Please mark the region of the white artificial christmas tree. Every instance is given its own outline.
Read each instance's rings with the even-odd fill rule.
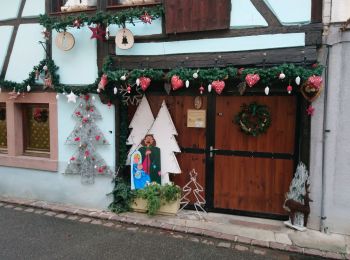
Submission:
[[[156,142],[156,146],[160,148],[161,158],[161,169],[162,177],[161,175],[162,185],[170,182],[169,179],[169,173],[180,174],[181,170],[175,155],[174,152],[179,153],[181,152],[177,142],[174,135],[178,135],[167,107],[163,100],[161,107],[155,120],[151,128],[148,133],[153,135]]]
[[[305,184],[309,182],[309,175],[305,165],[301,162],[300,162],[297,167],[294,177],[290,185],[288,193],[286,195],[286,200],[290,199],[303,204],[304,202],[304,197],[306,194],[306,186]],[[304,215],[301,213],[295,213],[294,225],[292,225],[291,220],[284,222],[287,226],[291,227],[298,230],[303,231],[307,228],[305,227],[304,226]],[[289,211],[289,210],[284,204],[284,208]]]
[[[154,121],[154,117],[147,99],[144,95],[141,102],[139,105],[129,126],[129,128],[132,128],[131,132],[127,140],[127,144],[132,146],[128,153],[127,162],[128,166],[130,163],[130,158],[133,152],[135,152],[139,147],[141,142],[150,129]]]

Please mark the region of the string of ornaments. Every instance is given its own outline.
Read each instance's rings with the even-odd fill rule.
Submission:
[[[121,49],[128,49],[132,47],[134,43],[134,37],[131,31],[126,28],[127,21],[135,26],[134,20],[137,19],[145,24],[151,24],[154,18],[158,18],[162,15],[163,9],[159,7],[147,8],[128,11],[129,10],[124,10],[116,14],[112,14],[100,12],[94,16],[88,17],[83,14],[76,16],[70,16],[59,19],[50,17],[43,15],[40,18],[40,22],[44,27],[42,33],[45,40],[50,40],[51,30],[55,29],[58,33],[55,40],[56,46],[63,51],[69,51],[75,46],[75,40],[73,34],[67,31],[67,29],[72,28],[79,29],[87,25],[92,33],[90,39],[95,39],[101,41],[107,41],[110,37],[110,33],[109,26],[116,23],[119,27],[123,27],[115,34],[115,42],[117,47]],[[154,13],[151,15],[147,12]]]
[[[0,91],[3,89],[10,91],[10,98],[16,98],[22,93],[29,92],[41,86],[45,90],[54,91],[65,94],[70,93],[67,97],[69,102],[74,102],[74,95],[93,93],[98,93],[111,101],[119,97],[126,104],[138,104],[142,98],[142,94],[148,90],[152,83],[156,85],[163,82],[165,91],[169,94],[172,91],[182,91],[189,88],[198,88],[198,94],[210,93],[214,90],[219,95],[226,91],[228,85],[231,87],[226,92],[232,92],[235,85],[242,96],[248,89],[265,86],[264,92],[268,96],[271,91],[269,86],[286,86],[287,93],[292,94],[293,92],[300,91],[304,97],[311,103],[319,96],[323,88],[321,75],[323,68],[319,66],[305,67],[292,64],[283,64],[279,66],[268,68],[253,68],[237,69],[233,67],[200,69],[182,68],[173,69],[169,71],[150,69],[118,70],[114,70],[111,58],[107,58],[103,66],[102,75],[96,79],[95,83],[83,86],[72,86],[59,83],[59,77],[57,74],[58,67],[54,64],[53,60],[48,59],[42,60],[38,66],[34,66],[33,70],[29,73],[29,77],[21,83],[12,82],[0,79]],[[307,109],[307,114],[311,115],[315,112],[311,105]],[[42,79],[41,82],[36,79]]]

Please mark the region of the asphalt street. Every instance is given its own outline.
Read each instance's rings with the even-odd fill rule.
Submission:
[[[241,251],[233,249],[223,248],[192,241],[184,238],[180,239],[170,235],[164,234],[158,231],[154,232],[140,229],[132,231],[122,227],[118,228],[111,228],[100,225],[96,225],[75,221],[9,209],[0,207],[0,260],[23,259],[202,259],[314,259],[310,257],[284,254],[279,252],[278,254],[270,253],[263,255],[255,254],[249,251]]]

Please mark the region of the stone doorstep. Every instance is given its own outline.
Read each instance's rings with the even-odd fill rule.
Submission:
[[[305,248],[294,245],[291,245],[274,242],[267,243],[266,241],[254,240],[244,237],[222,233],[211,230],[202,229],[193,227],[185,227],[162,222],[158,220],[150,221],[145,221],[148,223],[143,223],[134,216],[131,218],[126,216],[122,216],[105,211],[99,211],[100,214],[92,214],[97,213],[95,210],[91,210],[69,207],[42,201],[0,198],[0,202],[5,203],[18,205],[54,211],[57,213],[67,213],[84,217],[93,221],[97,219],[108,220],[129,224],[147,226],[153,228],[163,229],[176,231],[176,232],[215,238],[226,241],[234,242],[244,245],[250,245],[295,253],[325,257],[333,259],[349,259],[349,255],[345,255],[338,253],[322,251],[323,250]]]

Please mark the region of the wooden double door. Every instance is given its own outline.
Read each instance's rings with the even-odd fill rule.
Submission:
[[[284,200],[284,195],[288,190],[289,184],[292,178],[295,164],[296,116],[297,101],[295,96],[202,96],[202,105],[201,109],[205,109],[207,117],[206,128],[195,128],[187,127],[188,109],[194,109],[195,96],[161,96],[152,94],[147,97],[155,117],[163,100],[165,100],[178,132],[177,140],[182,152],[176,156],[182,170],[182,174],[170,176],[177,185],[184,186],[189,180],[189,171],[195,169],[198,174],[197,180],[205,189],[206,206],[209,211],[227,212],[266,216],[282,216],[287,214],[282,207]],[[234,122],[234,118],[240,110],[243,103],[249,104],[251,102],[257,102],[268,106],[271,113],[271,125],[267,132],[257,137],[245,135]]]

